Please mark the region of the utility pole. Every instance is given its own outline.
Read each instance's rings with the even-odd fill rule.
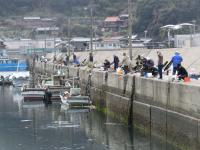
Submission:
[[[193,26],[193,32],[195,36],[196,33],[196,20],[192,20]]]
[[[91,21],[90,34],[90,49],[92,53],[93,50],[93,7],[92,9],[93,5],[91,3],[90,10],[90,17]]]
[[[71,39],[71,19],[72,18],[68,17],[68,51],[67,60],[67,64],[69,64],[70,54],[70,47],[71,43],[70,45],[71,41],[70,43]]]
[[[128,33],[129,41],[128,39],[129,43],[129,55],[131,61],[133,59],[132,52],[132,17],[133,19],[132,14],[132,0],[128,0],[128,12],[129,16],[128,27]]]

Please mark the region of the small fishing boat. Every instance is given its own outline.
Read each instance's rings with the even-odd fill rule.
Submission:
[[[88,96],[82,96],[81,93],[81,89],[79,88],[72,88],[71,87],[70,92],[66,91],[62,94],[60,96],[62,103],[69,106],[69,107],[80,106],[90,106],[92,104],[90,100],[90,97]]]
[[[27,71],[28,69],[28,64],[26,60],[19,59],[15,58],[10,58],[7,53],[6,50],[0,50],[0,72],[16,72],[14,71],[20,72]]]
[[[24,91],[21,93],[24,98],[24,102],[27,101],[43,101],[44,100],[45,92],[46,91],[41,91],[37,90],[39,91]]]
[[[5,78],[2,76],[1,75],[0,81],[0,85],[4,86],[2,85],[9,85],[7,86],[13,85],[13,82],[9,77]]]
[[[29,101],[43,101],[44,99],[45,93],[45,89],[39,88],[27,88],[27,85],[24,85],[21,89],[21,94],[24,98],[24,102]]]
[[[52,77],[50,78],[46,78],[42,79],[42,82],[41,87],[45,87],[49,89],[49,90],[52,94],[52,98],[51,99],[55,101],[58,100],[60,101],[60,91],[67,90],[69,91],[71,87],[71,84],[68,82],[67,81],[63,84],[61,84],[61,82],[64,77],[65,76],[56,75],[52,75]]]

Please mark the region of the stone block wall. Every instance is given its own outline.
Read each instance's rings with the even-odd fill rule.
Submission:
[[[177,83],[153,79],[138,77],[132,74],[124,76],[118,75],[116,73],[99,71],[95,69],[91,70],[84,68],[64,67],[63,69],[68,77],[79,76],[80,80],[79,82],[83,93],[89,88],[91,99],[98,109],[128,124],[131,118],[134,125],[143,129],[151,135],[155,135],[175,145],[177,145],[183,149],[187,149],[192,147],[192,149],[199,149],[200,138],[199,133],[200,101],[200,86],[186,83]],[[38,71],[47,70],[47,72],[55,72],[55,67],[49,65],[46,69],[44,65],[36,65]],[[167,146],[166,142],[163,146]]]

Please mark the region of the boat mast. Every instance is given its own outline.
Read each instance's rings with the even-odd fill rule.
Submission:
[[[33,57],[33,59],[32,63],[30,67],[30,73],[29,86],[30,88],[34,88],[35,86],[35,72],[34,74],[35,70],[35,57]]]
[[[17,73],[19,70],[19,60],[17,60],[18,64],[17,65]]]

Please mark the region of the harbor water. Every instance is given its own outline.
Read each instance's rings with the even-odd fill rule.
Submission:
[[[53,104],[49,106],[46,106],[42,103],[23,103],[20,93],[20,88],[10,86],[0,87],[0,150],[163,150],[178,150],[178,148],[172,146],[165,141],[152,136],[151,134],[140,131],[136,128],[132,128],[117,121],[95,110],[85,109],[79,109],[75,108],[71,109],[67,108],[59,102]]]

